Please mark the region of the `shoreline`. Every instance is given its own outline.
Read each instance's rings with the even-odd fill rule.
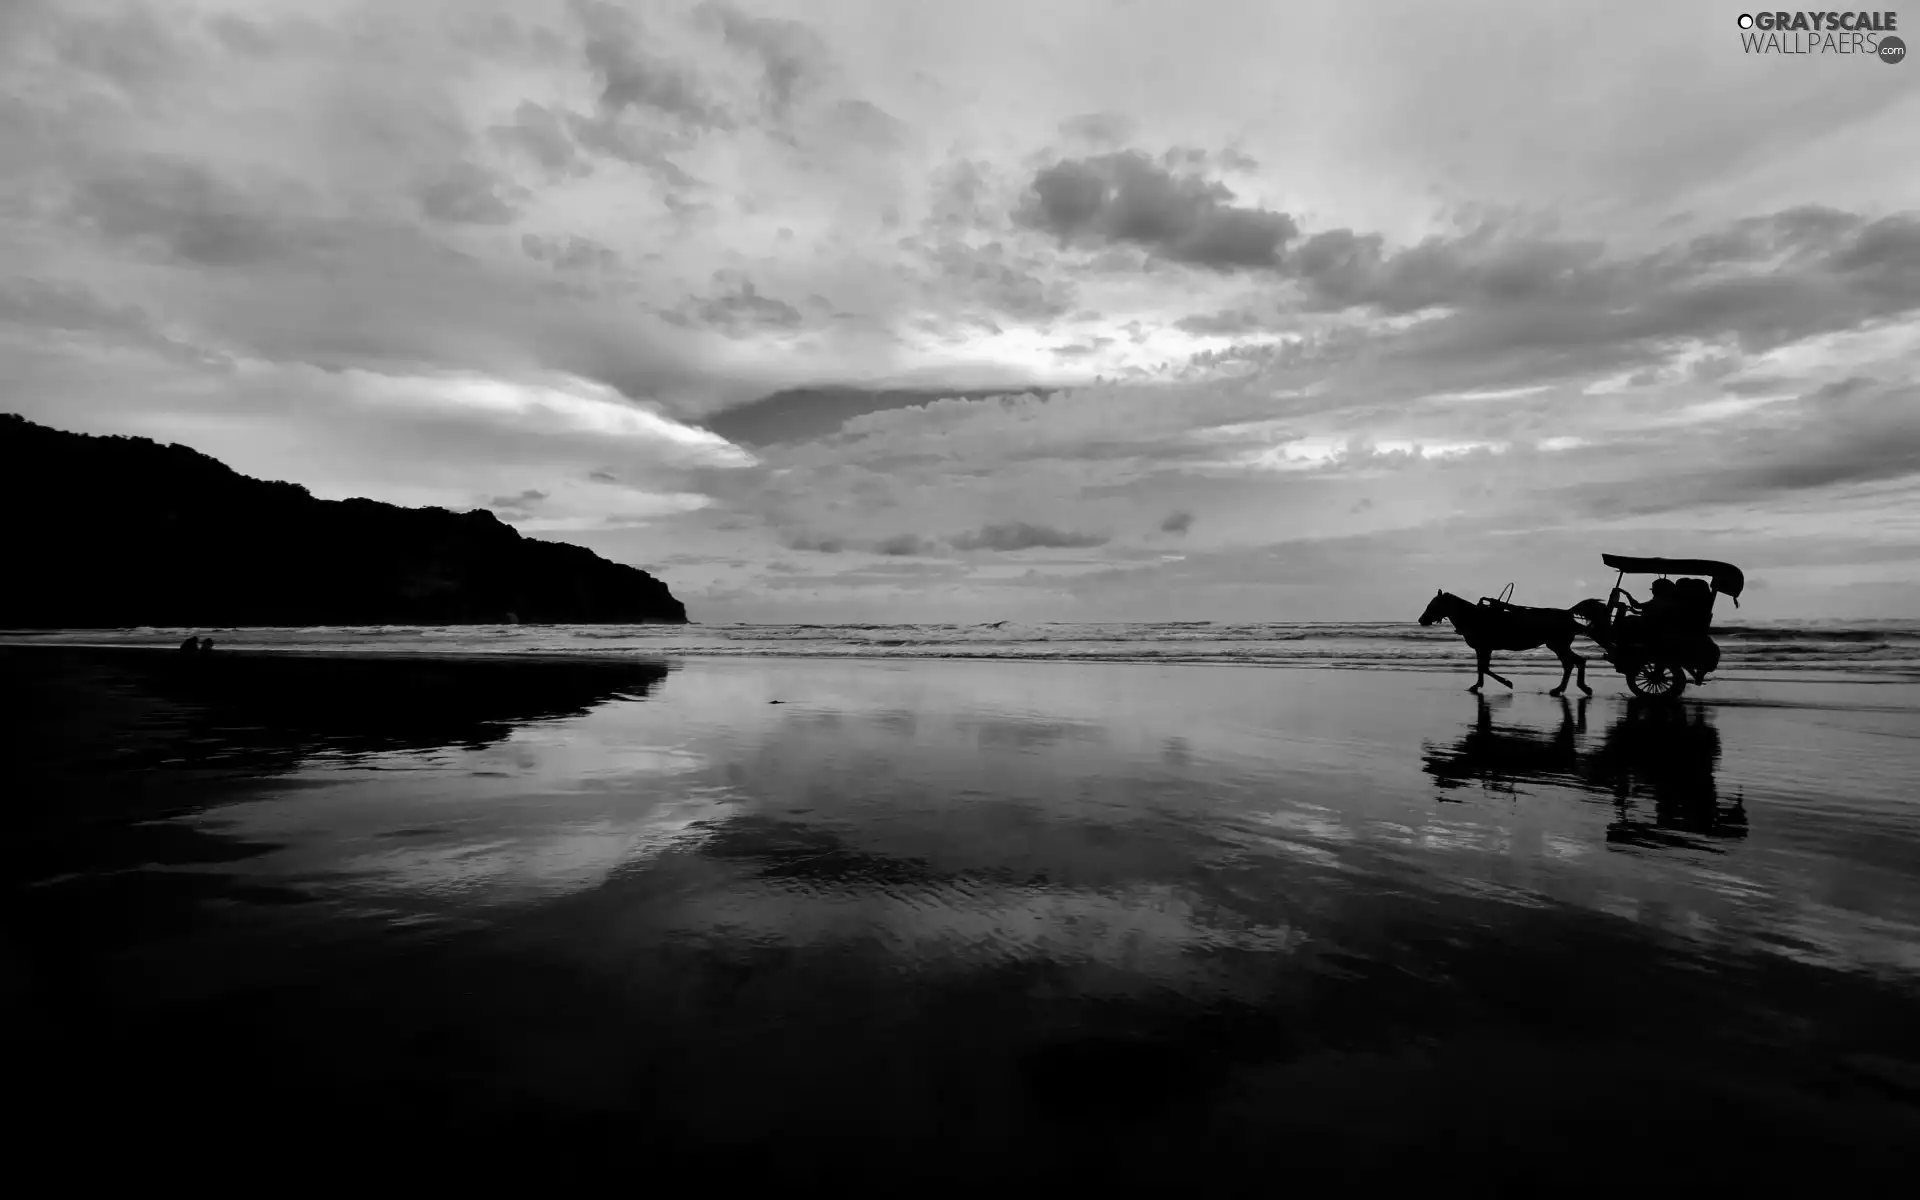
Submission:
[[[220,643],[216,640],[215,656],[264,655],[309,657],[583,661],[679,661],[958,662],[1258,668],[1310,672],[1400,673],[1418,675],[1473,674],[1473,661],[1469,650],[1458,661],[1418,660],[1349,663],[1292,659],[1079,653],[1047,654],[917,650],[904,652],[743,649],[739,650],[581,647],[436,648],[361,646],[298,646]],[[1828,669],[1801,666],[1761,667],[1745,663],[1734,672],[1718,671],[1703,685],[1690,685],[1685,700],[1702,699],[1700,689],[1722,683],[1789,683],[1843,685],[1920,685],[1920,669],[1902,667],[1874,670],[1855,665]],[[176,645],[157,642],[21,641],[0,636],[0,649],[112,652],[180,653]],[[1552,678],[1558,673],[1555,659],[1496,658],[1494,666],[1500,673],[1531,678]],[[1588,682],[1599,691],[1598,682],[1620,678],[1603,659],[1588,657]],[[1488,681],[1489,696],[1501,685]],[[1577,694],[1577,687],[1569,684],[1568,696]]]

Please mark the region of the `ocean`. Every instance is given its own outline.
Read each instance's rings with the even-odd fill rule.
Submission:
[[[106,630],[0,631],[0,641],[16,644],[171,647],[190,634],[213,636],[220,647],[315,652],[478,654],[630,654],[673,657],[750,656],[844,658],[943,658],[1235,664],[1295,667],[1443,671],[1470,669],[1471,654],[1450,626],[1423,628],[1413,623],[1234,622],[1032,623],[1005,621],[986,624],[814,624],[318,626],[302,628],[142,628]],[[1713,634],[1724,655],[1715,679],[1771,678],[1781,674],[1920,680],[1920,620],[1877,621],[1771,621],[1716,626]],[[1539,650],[1521,655],[1496,655],[1498,668],[1558,673],[1550,652]],[[1600,650],[1582,639],[1575,648],[1596,659]]]

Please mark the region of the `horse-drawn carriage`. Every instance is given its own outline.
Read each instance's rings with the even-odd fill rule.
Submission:
[[[1726,595],[1736,603],[1744,587],[1744,575],[1736,565],[1710,560],[1644,558],[1602,554],[1603,563],[1619,572],[1606,600],[1589,599],[1571,608],[1587,636],[1604,650],[1604,657],[1622,674],[1634,695],[1652,698],[1678,698],[1689,683],[1702,684],[1719,663],[1720,650],[1709,634],[1715,595]],[[1646,602],[1635,598],[1621,586],[1626,573],[1656,575]]]
[[[1634,695],[1651,698],[1678,698],[1689,682],[1703,683],[1718,664],[1721,652],[1709,635],[1715,594],[1727,595],[1736,603],[1745,583],[1742,571],[1731,564],[1708,560],[1641,558],[1602,554],[1602,561],[1620,572],[1606,600],[1586,599],[1568,609],[1516,606],[1508,600],[1512,585],[1499,598],[1485,598],[1477,604],[1440,590],[1418,620],[1422,627],[1449,620],[1477,654],[1477,678],[1470,691],[1479,691],[1486,677],[1511,688],[1512,684],[1489,668],[1493,651],[1524,651],[1544,646],[1553,651],[1563,664],[1563,679],[1549,694],[1561,695],[1577,671],[1580,690],[1590,693],[1584,678],[1585,658],[1571,650],[1575,637],[1585,636],[1601,647],[1604,659],[1620,671]],[[1628,573],[1658,575],[1643,603],[1620,585]]]

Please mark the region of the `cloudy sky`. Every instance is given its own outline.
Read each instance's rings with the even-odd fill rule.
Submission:
[[[1273,0],[647,0],[5,0],[0,14],[0,407],[62,428],[174,440],[321,495],[491,509],[529,535],[572,541],[659,573],[701,621],[1411,618],[1437,586],[1478,596],[1514,579],[1522,601],[1565,603],[1601,588],[1600,551],[1726,557],[1749,570],[1748,617],[1915,615],[1920,569],[1920,67],[1855,56],[1746,56],[1731,3]]]

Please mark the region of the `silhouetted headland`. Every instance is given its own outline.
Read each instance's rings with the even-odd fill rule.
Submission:
[[[11,534],[5,565],[17,585],[0,593],[0,625],[14,628],[361,624],[550,623],[685,623],[685,609],[662,582],[642,570],[608,561],[582,547],[525,538],[489,512],[402,507],[364,499],[321,501],[296,484],[252,479],[193,449],[132,437],[100,437],[54,430],[12,414],[0,414],[0,477],[6,483]]]

